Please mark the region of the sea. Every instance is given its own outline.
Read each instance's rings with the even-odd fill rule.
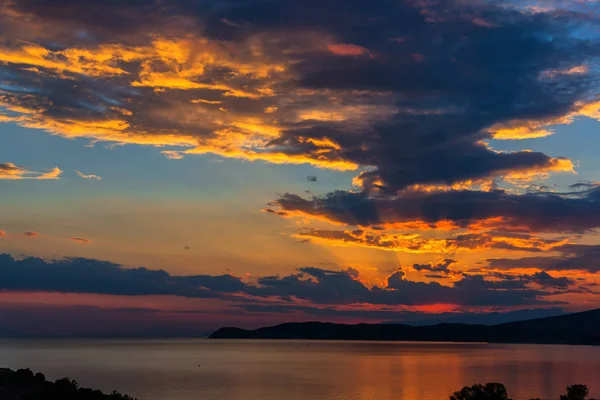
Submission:
[[[510,397],[515,400],[535,398],[557,400],[569,384],[587,384],[593,397],[600,397],[600,347],[510,344],[323,341],[271,341],[194,339],[189,340],[0,340],[0,367],[29,368],[54,380],[65,376],[76,380],[80,385],[109,392],[114,389],[142,400],[309,400],[447,400],[453,391],[475,383],[500,382],[506,386]]]

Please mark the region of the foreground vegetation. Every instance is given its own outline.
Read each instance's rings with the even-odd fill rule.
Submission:
[[[499,383],[489,383],[485,385],[486,386],[478,384],[471,386],[467,386],[450,396],[450,400],[511,400],[508,396],[505,386]],[[560,400],[585,400],[589,393],[587,386],[583,385],[574,385],[566,387],[566,394],[560,396]],[[530,399],[533,400],[541,400],[539,399]]]
[[[59,379],[54,382],[47,381],[44,375],[40,373],[34,374],[30,369],[22,369],[15,371],[8,369],[0,369],[0,399],[5,400],[137,400],[134,398],[115,391],[110,394],[105,394],[98,390],[94,390],[80,387],[76,381],[68,378]]]

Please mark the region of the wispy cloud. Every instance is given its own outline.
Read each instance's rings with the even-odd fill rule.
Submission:
[[[181,151],[169,150],[168,150],[161,151],[161,155],[162,154],[169,159],[174,160],[179,160],[184,158],[185,153]]]
[[[71,241],[82,244],[88,244],[88,245],[93,243],[91,240],[83,238],[77,237],[73,237],[69,238]]]
[[[102,178],[102,177],[97,175],[91,174],[85,174],[77,170],[76,171],[77,175],[82,178],[84,179],[95,180],[101,180]]]

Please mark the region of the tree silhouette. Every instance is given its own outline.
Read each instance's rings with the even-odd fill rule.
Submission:
[[[80,387],[78,383],[74,380],[67,378],[60,379],[55,382],[46,381],[45,376],[40,373],[34,374],[30,369],[23,369],[15,371],[0,368],[0,399],[37,400],[136,400],[133,398],[115,391],[108,395],[98,390],[94,390]]]
[[[509,400],[505,386],[499,383],[488,383],[485,385],[477,384],[470,386],[465,386],[459,391],[450,396],[450,400]]]
[[[568,394],[560,396],[560,400],[585,400],[585,398],[589,393],[587,386],[579,384],[580,385],[575,385],[567,386],[566,390]]]

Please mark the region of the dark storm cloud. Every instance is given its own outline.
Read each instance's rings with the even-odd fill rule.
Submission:
[[[525,284],[499,283],[487,281],[482,277],[468,276],[454,283],[453,287],[443,286],[436,282],[420,282],[410,281],[405,278],[404,272],[398,271],[389,277],[387,290],[376,287],[372,288],[373,304],[404,304],[408,305],[427,304],[455,304],[477,306],[489,305],[493,304],[507,306],[544,303],[540,298],[545,292],[527,288]]]
[[[513,275],[498,273],[491,273],[490,275],[497,278],[508,281],[518,281],[526,283],[534,283],[546,287],[551,287],[563,289],[575,284],[575,280],[565,277],[555,277],[544,271],[540,271],[533,274]]]
[[[513,194],[499,190],[488,192],[466,190],[460,191],[422,193],[409,193],[392,197],[374,198],[361,193],[337,191],[324,196],[305,199],[293,194],[285,194],[273,204],[279,208],[274,211],[284,216],[297,212],[322,217],[345,224],[366,226],[374,224],[388,224],[421,221],[427,224],[434,224],[441,221],[451,221],[466,228],[469,224],[494,218],[504,218],[499,225],[505,230],[523,229],[535,231],[560,232],[584,232],[600,226],[600,190],[596,187],[591,190],[575,194],[541,193]]]
[[[466,276],[452,286],[444,286],[434,282],[427,283],[408,280],[404,272],[400,270],[389,276],[386,287],[374,286],[370,288],[358,280],[358,271],[351,269],[336,271],[310,267],[299,268],[296,273],[281,277],[277,276],[262,277],[254,284],[245,283],[239,278],[229,275],[214,276],[208,275],[180,276],[172,275],[162,270],[151,270],[144,268],[127,269],[112,263],[89,259],[76,258],[48,261],[32,257],[16,260],[8,255],[0,255],[0,289],[12,291],[42,291],[72,293],[93,293],[135,296],[140,295],[171,295],[195,298],[216,298],[247,303],[251,297],[255,301],[268,298],[291,303],[296,299],[304,300],[317,305],[348,305],[364,303],[384,306],[446,304],[477,306],[505,306],[552,303],[543,299],[551,292],[527,287],[531,280],[499,279],[489,281],[480,276]],[[560,287],[556,284],[544,286]]]
[[[176,18],[176,10],[171,10],[159,1],[153,0],[133,0],[125,2],[117,0],[100,0],[92,2],[84,2],[73,0],[61,0],[49,2],[41,0],[8,0],[3,3],[18,17],[25,19],[33,25],[32,31],[46,40],[59,39],[70,44],[84,42],[92,43],[104,40],[121,41],[125,39],[132,40],[141,36],[139,30],[150,28],[154,23],[154,27],[169,25],[169,18]]]
[[[40,258],[30,257],[15,261],[10,255],[0,255],[0,287],[5,290],[30,290],[81,293],[91,293],[125,295],[177,295],[191,297],[215,297],[219,291],[234,292],[244,286],[239,279],[231,276],[172,276],[163,270],[151,270],[144,268],[126,269],[116,264],[91,259],[77,258],[70,258],[46,262]]]
[[[563,68],[575,59],[583,60],[598,53],[594,45],[570,36],[565,26],[552,19],[489,6],[460,6],[450,1],[436,1],[427,11],[439,14],[438,18],[407,2],[378,2],[376,8],[364,2],[350,1],[341,10],[328,1],[286,6],[277,2],[274,13],[294,8],[292,22],[300,26],[318,26],[329,17],[338,22],[329,26],[338,41],[367,48],[372,56],[321,55],[298,64],[301,85],[316,89],[395,92],[399,115],[351,136],[344,124],[314,124],[311,128],[288,131],[285,136],[292,147],[296,136],[328,137],[341,144],[345,157],[359,164],[375,166],[377,170],[363,174],[366,180],[382,179],[385,187],[392,190],[416,183],[451,183],[467,179],[478,179],[524,169],[542,169],[551,165],[551,159],[544,154],[532,152],[497,153],[480,144],[479,140],[489,136],[485,129],[497,123],[512,120],[546,119],[569,112],[576,100],[589,94],[590,77],[562,75],[557,81],[547,82],[539,78],[544,71]],[[491,27],[482,25],[463,15],[482,13]],[[257,18],[262,23],[268,9]],[[403,38],[401,44],[390,38]]]
[[[492,136],[491,126],[553,120],[576,113],[581,104],[591,100],[597,87],[595,70],[568,74],[560,71],[594,62],[599,53],[597,42],[572,34],[576,13],[570,17],[529,13],[484,2],[472,3],[448,0],[430,2],[379,0],[375,2],[326,0],[286,1],[172,1],[137,0],[130,2],[107,0],[87,4],[73,0],[51,2],[29,0],[4,2],[2,15],[6,48],[1,51],[3,84],[10,92],[4,100],[12,106],[24,104],[37,111],[17,122],[74,137],[71,124],[77,124],[79,135],[95,140],[182,147],[201,153],[211,151],[226,156],[277,162],[306,163],[338,169],[370,167],[361,177],[367,188],[377,186],[386,193],[414,184],[449,184],[470,179],[491,179],[510,173],[568,169],[561,161],[538,152],[497,153],[480,142]],[[228,130],[243,139],[229,140],[222,133]],[[49,53],[22,45],[26,42],[55,52]]]
[[[600,246],[596,245],[586,245],[568,244],[554,249],[562,254],[557,256],[537,257],[530,257],[515,259],[502,258],[498,259],[490,259],[486,260],[491,268],[511,269],[514,268],[536,268],[544,270],[582,270],[594,273],[600,272]]]
[[[407,280],[405,272],[399,270],[390,275],[386,287],[375,286],[369,289],[356,279],[356,271],[329,271],[310,267],[300,269],[298,274],[282,277],[270,277],[259,280],[261,287],[255,293],[285,298],[290,296],[311,301],[318,304],[342,304],[365,303],[390,306],[399,305],[454,304],[477,306],[486,305],[496,305],[503,306],[546,303],[543,299],[544,291],[529,289],[525,283],[518,284],[508,283],[504,286],[501,282],[496,283],[473,277],[467,277],[455,283],[453,287],[441,285],[435,282],[418,282]]]
[[[357,271],[351,269],[344,271],[331,271],[312,267],[299,268],[299,273],[282,277],[274,276],[259,278],[258,282],[261,287],[258,292],[266,295],[284,297],[296,297],[309,300],[316,303],[329,304],[345,304],[368,301],[370,291],[360,282],[354,279],[357,275]],[[306,279],[306,277],[313,278],[315,279]]]
[[[450,279],[451,277],[447,275],[433,274],[427,274],[424,276],[430,279]]]
[[[523,279],[528,279],[532,282],[543,286],[559,288],[565,288],[575,284],[575,281],[566,277],[554,277],[546,272],[542,270],[541,272],[537,272],[531,275],[525,275]]]
[[[455,284],[464,289],[478,290],[485,289],[493,289],[514,290],[525,289],[527,286],[525,282],[519,280],[513,279],[495,281],[491,281],[485,280],[484,276],[478,275],[466,275],[463,279]]]
[[[454,272],[448,267],[457,261],[451,259],[447,259],[435,264],[431,263],[427,264],[413,264],[413,268],[418,271],[428,271],[436,273],[448,274]]]

